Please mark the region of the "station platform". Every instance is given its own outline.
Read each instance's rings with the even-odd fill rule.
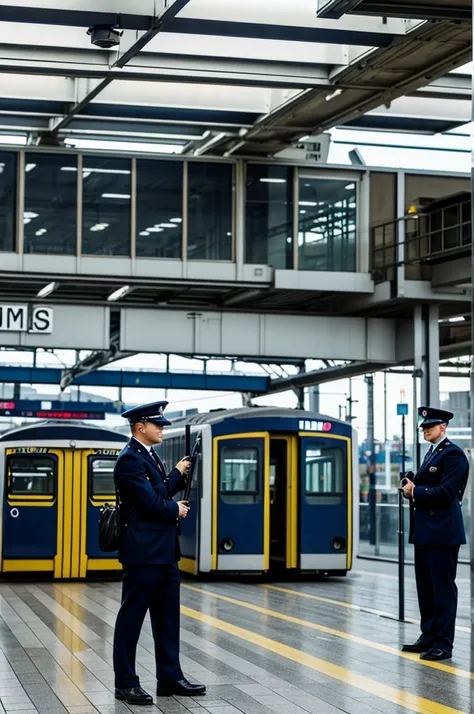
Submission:
[[[259,584],[228,582],[199,582],[182,579],[182,666],[188,678],[205,683],[208,689],[206,697],[157,699],[151,707],[130,707],[114,699],[112,661],[113,630],[120,599],[120,582],[60,583],[44,582],[0,583],[0,713],[31,714],[126,714],[130,711],[169,714],[341,714],[398,714],[415,711],[424,714],[467,714],[474,711],[472,688],[468,567],[461,567],[458,582],[460,597],[457,636],[452,660],[440,663],[421,662],[417,656],[400,652],[401,643],[418,638],[416,595],[412,568],[407,567],[407,623],[396,622],[398,599],[396,567],[390,564],[357,560],[354,571],[346,577],[311,582]],[[155,688],[153,644],[149,620],[145,621],[137,657],[142,686],[154,695]]]

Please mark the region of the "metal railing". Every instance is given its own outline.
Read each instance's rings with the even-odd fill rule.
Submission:
[[[408,215],[400,219],[380,223],[372,228],[371,244],[372,248],[372,273],[376,282],[394,279],[396,268],[401,265],[416,264],[427,266],[453,256],[459,256],[469,252],[472,242],[471,200],[460,200],[459,202],[428,212]]]

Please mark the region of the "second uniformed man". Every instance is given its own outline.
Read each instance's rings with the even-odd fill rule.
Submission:
[[[153,704],[153,698],[141,688],[135,665],[137,645],[145,615],[149,609],[155,648],[158,696],[183,695],[193,696],[206,693],[205,686],[191,683],[185,678],[181,669],[179,655],[180,605],[180,576],[177,563],[180,558],[178,535],[178,522],[188,514],[187,502],[173,500],[173,496],[185,488],[185,475],[190,465],[189,459],[182,458],[168,476],[153,447],[162,441],[163,426],[171,424],[162,414],[167,402],[156,402],[126,411],[121,415],[129,420],[133,437],[118,457],[113,477],[121,500],[122,534],[118,557],[124,568],[121,606],[116,621],[113,656],[115,677],[115,697],[131,704]]]
[[[415,570],[418,598],[421,617],[421,635],[415,644],[403,645],[403,651],[419,653],[422,660],[437,661],[451,658],[454,638],[457,606],[457,587],[455,582],[459,550],[461,545],[466,543],[461,504],[468,477],[469,463],[462,449],[447,438],[446,431],[448,423],[453,417],[452,413],[429,407],[420,407],[419,412],[424,438],[431,446],[413,481],[408,481],[403,490],[406,497],[410,499],[410,543],[414,543],[415,557]]]

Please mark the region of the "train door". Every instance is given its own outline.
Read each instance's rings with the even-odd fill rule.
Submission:
[[[4,508],[3,557],[3,572],[21,572],[52,571],[55,578],[76,578],[85,576],[85,516],[84,483],[79,452],[70,449],[30,448],[6,449],[6,484]]]
[[[298,567],[297,546],[297,444],[296,436],[271,436],[270,443],[270,472],[269,479],[270,501],[270,569],[278,572]]]
[[[115,463],[120,451],[119,449],[97,449],[84,451],[80,454],[85,486],[84,501],[86,505],[86,527],[87,536],[85,544],[85,553],[87,561],[87,571],[121,570],[121,566],[117,558],[117,553],[105,553],[100,550],[98,540],[98,530],[100,510],[104,503],[116,503],[116,494],[113,476]]]
[[[18,448],[5,449],[5,482],[3,508],[2,572],[52,572],[55,568],[55,560],[59,547],[58,528],[59,514],[62,510],[58,497],[63,491],[62,483],[65,465],[64,451],[45,448],[22,447]]]
[[[270,503],[269,492],[270,441],[269,433],[259,432],[218,437],[214,439],[213,469],[213,570],[254,571],[269,570],[270,551],[269,514]]]
[[[316,570],[345,572],[351,568],[352,548],[352,490],[351,443],[349,438],[325,433],[306,433],[300,433],[300,499],[301,503],[300,510],[299,538],[300,544],[300,570]]]

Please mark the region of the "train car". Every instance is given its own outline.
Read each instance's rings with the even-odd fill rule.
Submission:
[[[113,469],[116,458],[128,440],[126,436],[106,428],[71,422],[42,422],[20,428],[0,436],[0,492],[2,499],[2,508],[0,512],[0,573],[8,575],[23,573],[41,573],[58,579],[81,578],[104,571],[120,570],[120,566],[116,558],[98,550],[98,526],[99,510],[103,502],[115,502]]]
[[[314,413],[291,409],[253,407],[230,410],[222,410],[179,419],[165,429],[162,456],[170,469],[185,452],[185,426],[189,423],[193,439],[201,436],[201,450],[190,495],[190,511],[181,524],[182,570],[195,575],[224,573],[323,573],[345,575],[350,569],[358,535],[358,500],[359,488],[357,444],[354,431],[349,424]]]

